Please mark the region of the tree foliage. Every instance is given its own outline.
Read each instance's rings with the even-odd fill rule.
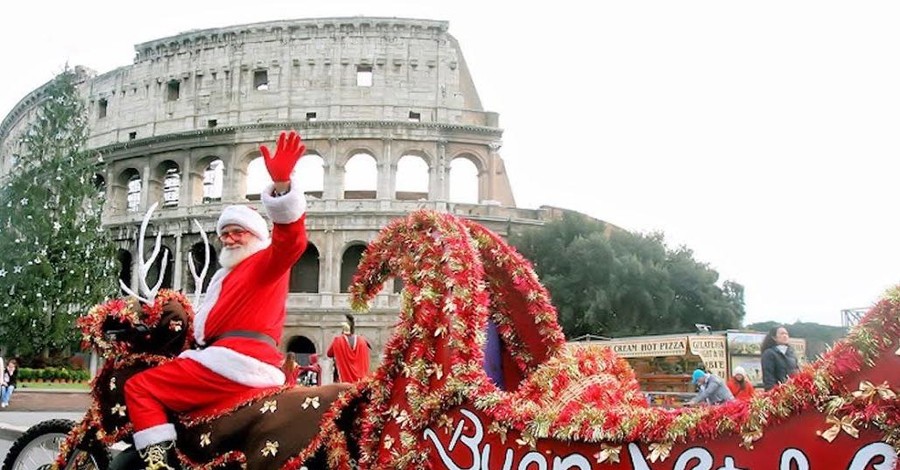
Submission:
[[[3,179],[0,188],[0,245],[0,303],[4,312],[0,318],[0,343],[8,347],[11,353],[27,356],[66,349],[78,339],[72,322],[76,316],[115,291],[113,265],[115,247],[101,225],[102,190],[94,181],[98,158],[84,147],[88,133],[85,109],[76,88],[74,74],[67,69],[44,87],[43,99],[21,137],[21,151],[14,167]]]
[[[726,280],[720,288],[717,284],[719,274],[707,265],[694,259],[692,251],[684,247],[667,249],[662,233],[634,234],[575,213],[565,213],[560,219],[510,237],[510,241],[523,255],[534,263],[536,271],[550,292],[561,323],[568,337],[590,334],[617,336],[655,334],[694,331],[697,323],[709,324],[714,330],[739,327],[744,315],[743,286]]]

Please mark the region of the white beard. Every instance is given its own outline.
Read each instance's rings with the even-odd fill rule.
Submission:
[[[218,261],[222,267],[229,270],[233,268],[250,256],[268,247],[271,243],[270,239],[262,240],[255,237],[250,241],[242,246],[232,248],[224,247],[219,255]]]

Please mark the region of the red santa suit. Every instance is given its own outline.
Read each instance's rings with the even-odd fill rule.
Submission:
[[[368,374],[370,365],[369,352],[369,345],[362,336],[356,335],[343,334],[335,337],[327,351],[327,356],[334,358],[335,366],[338,372],[338,377],[341,382],[345,382],[354,383],[360,380]],[[351,336],[355,337],[351,340]]]
[[[283,196],[273,197],[271,185],[262,195],[263,204],[274,225],[270,241],[264,219],[246,206],[231,206],[225,209],[217,225],[218,232],[226,225],[236,224],[270,242],[230,269],[222,268],[214,274],[204,300],[195,317],[195,339],[204,349],[186,351],[173,361],[137,374],[125,383],[126,406],[135,431],[134,438],[136,448],[141,449],[153,444],[175,439],[175,428],[168,420],[166,411],[202,413],[225,410],[267,388],[279,387],[286,382],[281,367],[284,357],[276,346],[282,338],[290,271],[307,246],[305,227],[305,197],[296,184],[291,184],[293,189]],[[217,338],[236,330],[244,335]]]

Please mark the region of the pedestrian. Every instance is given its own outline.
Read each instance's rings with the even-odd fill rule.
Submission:
[[[15,390],[17,385],[17,373],[18,375],[17,362],[15,359],[10,359],[7,363],[5,370],[3,372],[3,381],[2,394],[0,394],[0,407],[5,408],[9,406],[10,398]]]
[[[261,194],[262,203],[275,226],[270,235],[266,220],[250,206],[234,205],[226,207],[217,221],[216,230],[223,247],[219,260],[222,267],[213,276],[207,292],[194,320],[194,337],[202,349],[187,350],[174,360],[138,373],[127,381],[125,387],[126,404],[134,429],[134,445],[149,470],[172,470],[178,463],[174,448],[176,428],[168,419],[174,413],[186,413],[203,408],[228,406],[249,391],[278,390],[288,379],[281,368],[285,359],[277,347],[283,336],[290,271],[307,247],[305,224],[306,202],[303,191],[291,178],[292,171],[305,150],[299,135],[293,131],[280,134],[274,156],[266,146],[259,147],[272,182]]]
[[[780,383],[784,383],[788,378],[799,370],[798,361],[793,349],[789,344],[790,337],[787,329],[783,326],[776,326],[770,330],[764,339],[761,346],[762,355],[761,360],[764,389],[768,391]]]
[[[365,338],[355,333],[355,323],[352,315],[346,315],[347,321],[342,323],[342,333],[334,338],[327,351],[327,356],[334,359],[339,382],[354,383],[360,380],[368,374],[370,365],[369,354],[370,348]]]
[[[727,383],[728,388],[736,399],[749,400],[755,395],[755,390],[753,384],[748,380],[746,372],[744,368],[739,366],[734,369],[732,376]]]
[[[689,407],[704,402],[707,404],[720,404],[734,399],[733,395],[721,378],[718,377],[710,372],[706,372],[700,369],[696,369],[692,375],[692,383],[699,386],[700,390],[688,403]]]

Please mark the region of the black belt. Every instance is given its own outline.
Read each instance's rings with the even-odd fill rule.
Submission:
[[[209,339],[205,343],[204,348],[212,345],[216,342],[223,339],[231,337],[249,338],[264,342],[276,348],[276,342],[272,337],[265,334],[254,331],[244,330],[232,330]]]

